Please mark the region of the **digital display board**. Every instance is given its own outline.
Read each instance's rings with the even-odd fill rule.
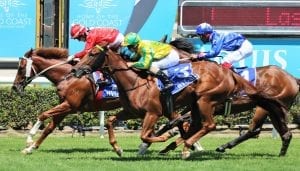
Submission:
[[[205,21],[215,26],[275,26],[296,27],[300,28],[300,7],[238,7],[240,6],[234,7],[209,7],[187,7],[182,11],[183,15],[187,18],[181,23],[184,25],[194,25],[201,22]],[[198,13],[197,17],[193,16]]]
[[[281,34],[288,35],[300,35],[300,5],[299,1],[228,1],[196,1],[196,0],[185,1],[180,1],[179,8],[179,24],[181,31],[189,32],[194,30],[197,25],[203,22],[211,23],[216,29],[225,30],[232,30],[243,33],[254,34],[264,34],[277,35]]]

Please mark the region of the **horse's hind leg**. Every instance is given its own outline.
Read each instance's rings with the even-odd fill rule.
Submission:
[[[281,149],[279,155],[280,156],[284,156],[286,153],[288,149],[290,142],[292,138],[292,134],[289,130],[288,126],[287,125],[286,116],[287,116],[285,111],[284,113],[285,115],[283,116],[275,116],[271,114],[269,116],[271,120],[273,125],[276,129],[280,135],[281,136],[282,144]]]
[[[263,109],[259,107],[257,107],[253,118],[248,130],[246,133],[241,135],[235,139],[227,143],[220,146],[215,150],[218,152],[225,152],[225,150],[229,148],[230,149],[247,140],[256,136],[261,132],[261,128],[266,118],[268,113]]]
[[[114,132],[114,124],[117,120],[117,117],[113,115],[109,117],[106,124],[107,130],[108,130],[109,140],[110,145],[112,146],[114,151],[116,152],[119,157],[121,157],[123,152],[123,151],[119,145],[117,143],[116,138]]]

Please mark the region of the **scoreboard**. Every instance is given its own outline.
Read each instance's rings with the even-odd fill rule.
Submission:
[[[212,0],[208,1],[202,0],[179,0],[179,30],[182,32],[193,32],[198,24],[205,22],[210,23],[215,29],[222,30],[228,30],[251,35],[293,35],[300,36],[300,2],[297,0],[282,1],[274,0],[269,0],[265,1],[255,0],[250,1],[246,0],[235,1],[227,0]]]

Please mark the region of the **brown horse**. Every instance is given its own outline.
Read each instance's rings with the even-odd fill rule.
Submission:
[[[267,66],[263,67],[256,67],[257,75],[256,87],[262,90],[269,95],[281,101],[282,104],[289,108],[292,106],[295,101],[300,89],[300,80],[294,77],[288,73],[284,70],[277,66]],[[262,108],[258,106],[255,110],[255,112],[250,125],[248,131],[233,140],[218,147],[215,151],[221,152],[225,152],[226,149],[230,149],[247,140],[252,137],[256,137],[261,131],[262,126],[267,116],[269,115],[267,111]],[[241,108],[235,107],[240,103],[241,99],[239,98],[232,98],[232,109],[231,114],[242,112]],[[161,151],[161,153],[166,153],[174,149],[181,144],[181,141],[174,142]],[[221,116],[224,112],[224,105],[220,105],[215,113]],[[280,155],[284,155],[283,151]]]
[[[288,73],[284,70],[277,66],[267,66],[263,67],[256,67],[257,75],[257,80],[255,85],[258,89],[263,90],[266,94],[277,99],[288,108],[292,106],[295,101],[300,89],[300,80],[294,77]],[[254,116],[251,123],[248,131],[237,138],[217,148],[216,151],[220,152],[224,152],[228,148],[230,149],[250,138],[257,136],[260,132],[263,124],[267,116],[271,116],[267,113],[269,112],[258,106],[255,110]],[[282,150],[281,155],[283,155],[286,153]],[[233,102],[236,103],[238,102]]]
[[[32,80],[38,76],[44,76],[52,82],[56,86],[58,95],[60,100],[60,104],[40,114],[36,123],[30,131],[27,138],[27,143],[29,147],[25,148],[22,152],[26,154],[28,153],[32,153],[33,150],[38,148],[45,139],[63,119],[66,115],[78,112],[90,112],[102,110],[111,110],[120,107],[120,103],[119,98],[103,98],[98,101],[95,97],[95,85],[87,76],[79,78],[74,77],[68,73],[71,73],[72,66],[66,62],[67,60],[68,52],[66,49],[58,48],[39,48],[41,49],[31,50],[26,53],[24,57],[20,58],[17,75],[13,84],[12,89],[19,93],[23,93],[24,89]],[[33,142],[32,138],[36,133],[41,123],[51,116],[52,120],[47,126],[37,141]]]
[[[185,141],[185,145],[183,149],[182,157],[187,158],[190,154],[189,149],[196,141],[211,131],[215,129],[216,125],[213,119],[213,116],[221,104],[229,97],[242,91],[249,96],[243,97],[243,101],[238,104],[243,111],[251,109],[257,105],[270,112],[270,118],[281,136],[284,143],[280,150],[285,153],[288,147],[291,137],[291,135],[285,122],[286,114],[282,104],[275,99],[270,98],[267,94],[258,90],[238,75],[230,70],[221,67],[215,63],[204,61],[192,63],[193,71],[201,77],[197,81],[173,96],[174,102],[174,109],[188,106],[191,110],[192,118],[191,126],[188,132],[190,136]],[[141,134],[141,139],[145,142],[149,143],[166,141],[166,137],[162,136],[152,136],[154,126],[160,116],[164,114],[163,107],[164,103],[160,97],[160,92],[156,85],[156,79],[142,72],[137,71],[128,67],[124,59],[119,55],[108,49],[104,49],[96,47],[92,49],[89,59],[88,57],[83,60],[76,66],[85,68],[87,64],[93,69],[101,67],[109,72],[115,81],[118,87],[121,103],[124,109],[118,113],[117,116],[124,115],[127,113],[139,114],[144,112],[144,119]],[[176,118],[170,115],[169,118]]]
[[[31,153],[33,150],[38,148],[44,140],[63,119],[67,115],[77,111],[86,112],[90,112],[102,110],[109,110],[121,107],[118,98],[113,98],[97,100],[95,98],[95,84],[91,81],[89,81],[89,77],[83,77],[79,79],[70,74],[72,66],[66,62],[68,54],[67,49],[59,48],[42,48],[26,52],[25,56],[20,59],[18,70],[12,89],[20,94],[22,94],[25,88],[31,81],[39,76],[44,76],[52,82],[57,88],[57,92],[60,98],[61,104],[41,114],[38,118],[38,120],[29,133],[27,139],[27,147],[22,152],[26,154]],[[108,118],[106,127],[111,129],[108,129],[109,141],[116,153],[120,156],[122,155],[122,149],[116,145],[115,137],[111,130],[113,127],[112,122],[119,120],[124,120],[140,118],[140,115],[133,115],[127,114],[117,117],[113,115]],[[49,117],[52,117],[52,121],[45,129],[41,137],[34,143],[32,138],[36,133],[41,124]],[[73,92],[78,92],[82,92],[74,97]],[[85,90],[81,90],[84,86]],[[26,71],[29,74],[26,76]]]

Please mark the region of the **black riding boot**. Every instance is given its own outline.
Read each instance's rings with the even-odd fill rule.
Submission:
[[[162,90],[162,94],[165,100],[166,104],[165,103],[167,112],[169,114],[173,113],[173,101],[171,92],[171,88],[174,86],[172,82],[169,79],[166,74],[161,71],[159,71],[156,73],[156,77],[161,80],[162,84],[163,82],[164,88]]]
[[[169,90],[174,86],[172,82],[171,82],[166,74],[160,70],[156,73],[156,77],[162,82],[164,86],[163,91],[167,91]]]

